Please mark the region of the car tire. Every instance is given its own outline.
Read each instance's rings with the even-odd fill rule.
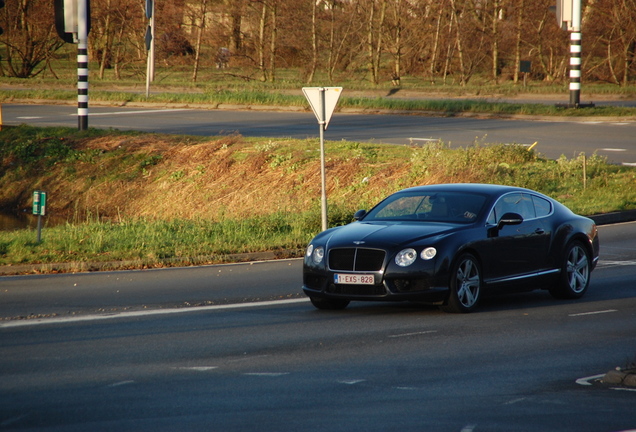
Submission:
[[[589,286],[591,271],[591,259],[589,253],[583,244],[579,241],[573,241],[566,247],[559,278],[553,287],[549,290],[552,296],[558,299],[577,299],[583,296]]]
[[[310,301],[317,309],[324,310],[341,310],[346,308],[350,302],[347,300],[329,299],[310,297]]]
[[[440,307],[443,311],[454,313],[465,313],[473,311],[476,307],[481,297],[482,279],[481,267],[476,257],[468,252],[459,256],[453,267],[449,284],[449,297],[445,304]]]

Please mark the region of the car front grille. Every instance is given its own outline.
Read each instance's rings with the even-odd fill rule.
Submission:
[[[329,266],[331,270],[348,271],[381,271],[385,257],[385,251],[376,249],[354,248],[339,248],[329,250]]]

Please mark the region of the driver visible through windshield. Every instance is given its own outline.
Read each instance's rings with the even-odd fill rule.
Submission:
[[[458,223],[470,223],[474,221],[483,209],[486,197],[478,194],[457,193],[451,192],[442,192],[432,194],[408,193],[393,195],[372,209],[364,218],[364,222],[375,221],[424,221]]]

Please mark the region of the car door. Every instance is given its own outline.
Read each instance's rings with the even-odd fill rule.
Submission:
[[[487,277],[492,281],[521,278],[537,271],[542,268],[547,260],[547,254],[550,234],[544,225],[543,218],[537,218],[532,195],[524,193],[516,192],[503,195],[495,205],[488,220],[491,235],[489,240],[490,258]],[[500,220],[507,213],[517,213],[524,219],[520,224],[501,226],[498,230],[496,227]]]

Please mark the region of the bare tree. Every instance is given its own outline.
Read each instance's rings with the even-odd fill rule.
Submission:
[[[309,83],[313,82],[313,79],[317,69],[318,63],[318,37],[317,14],[318,6],[319,2],[316,0],[309,0],[311,4],[311,61],[310,65],[309,72],[306,82]]]
[[[635,74],[636,42],[636,0],[617,0],[613,1],[599,0],[588,6],[589,16],[600,16],[599,20],[589,20],[586,29],[594,42],[590,44],[586,58],[586,65],[589,64],[588,72],[597,79],[623,86],[628,85],[631,76]]]
[[[261,81],[267,81],[267,71],[265,63],[265,35],[267,19],[267,11],[268,7],[266,1],[260,2],[261,13],[260,14],[258,40],[257,46],[258,54],[258,67],[260,71],[261,75]]]
[[[501,6],[502,0],[492,0],[492,13],[491,37],[492,55],[491,53],[492,61],[492,79],[496,84],[499,76],[499,40],[500,36],[499,31],[499,24],[502,17],[503,9]]]
[[[208,10],[209,0],[198,0],[197,3],[193,2],[188,5],[188,13],[191,25],[196,31],[196,40],[194,48],[194,61],[192,77],[192,81],[196,83],[200,65],[203,34],[206,27]]]
[[[518,83],[520,70],[521,56],[522,31],[524,19],[525,0],[519,0],[520,2],[519,6],[516,11],[517,15],[515,34],[514,67],[513,83]]]
[[[229,10],[231,27],[230,25],[229,42],[230,50],[236,54],[243,54],[243,46],[242,42],[243,40],[241,26],[242,28],[243,14],[243,1],[239,0],[225,0],[226,4],[225,9]]]
[[[6,3],[5,7],[0,10],[0,20],[4,33],[0,41],[5,47],[4,57],[6,68],[0,69],[0,74],[20,78],[28,78],[36,76],[44,70],[55,53],[65,43],[56,35],[54,20],[53,2],[42,0],[14,0]]]
[[[442,34],[442,28],[444,13],[444,3],[448,0],[444,0],[443,2],[438,3],[438,10],[433,15],[436,17],[435,22],[435,33],[433,46],[431,50],[430,64],[429,67],[430,80],[433,84],[435,74],[437,69],[438,53],[441,42]]]
[[[270,23],[271,27],[270,32],[270,43],[269,52],[270,56],[269,65],[269,78],[270,82],[275,82],[276,78],[276,64],[277,46],[278,24],[278,0],[270,0],[269,8],[270,14]]]
[[[402,59],[404,47],[403,44],[403,37],[407,6],[405,0],[391,0],[389,4],[390,16],[387,25],[387,37],[391,52],[393,56],[392,79],[393,85],[398,86],[401,84],[402,67]]]
[[[379,78],[383,47],[383,34],[385,23],[385,16],[387,4],[387,0],[378,0],[380,4],[376,6],[376,0],[371,0],[366,3],[367,9],[367,22],[366,37],[368,70],[371,75],[371,79],[374,84],[379,84]]]
[[[275,81],[282,68],[299,71],[308,83],[324,70],[330,83],[346,75],[351,79],[363,73],[373,84],[380,84],[384,73],[397,78],[411,74],[422,74],[434,82],[436,78],[451,79],[465,86],[474,75],[497,82],[503,79],[519,80],[521,59],[532,60],[534,78],[552,81],[566,79],[568,59],[568,33],[560,29],[550,8],[555,0],[294,0],[173,0],[156,2],[156,30],[157,58],[166,65],[179,64],[192,66],[192,80],[196,81],[209,53],[231,53],[235,65],[249,67],[251,72],[242,76],[252,80],[252,75],[263,81]],[[584,29],[582,74],[588,80],[602,80],[626,87],[636,78],[636,0],[587,0],[583,2],[582,24]],[[27,78],[42,73],[63,43],[54,33],[52,0],[10,0],[0,11],[1,25],[6,30],[0,41],[3,51],[0,75]],[[143,1],[119,0],[92,2],[92,30],[89,38],[91,59],[99,62],[99,77],[103,78],[107,69],[113,68],[116,79],[126,70],[142,74],[140,66],[145,58],[144,35],[146,24]]]
[[[552,82],[558,78],[565,76],[567,62],[568,48],[568,34],[558,28],[554,14],[550,12],[549,7],[551,4],[551,0],[533,0],[535,1],[525,3],[526,9],[523,15],[527,14],[528,30],[526,36],[526,44],[529,49],[529,56],[538,63],[539,74],[544,80]]]
[[[463,5],[458,5],[458,0],[451,0],[452,12],[452,16],[455,26],[455,46],[457,47],[460,75],[460,85],[462,86],[466,85],[468,78],[467,70],[464,58],[465,51],[464,50],[464,46],[462,38],[463,26],[461,25],[464,21],[463,19],[465,15],[464,12]]]

